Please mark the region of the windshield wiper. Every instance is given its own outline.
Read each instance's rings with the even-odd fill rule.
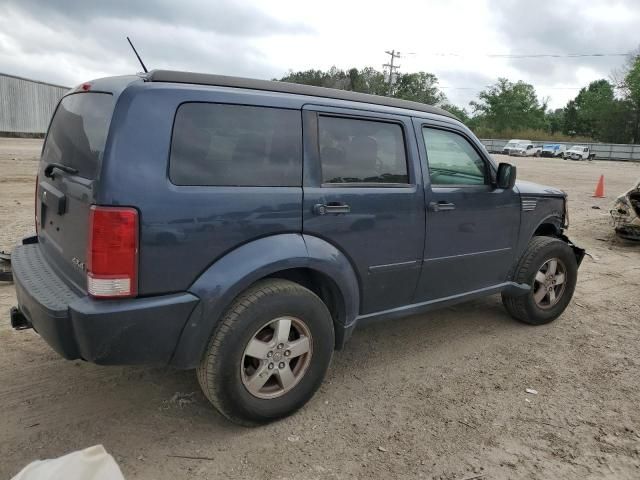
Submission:
[[[45,167],[44,172],[45,177],[50,178],[54,178],[53,170],[56,169],[63,171],[66,173],[72,174],[74,175],[78,173],[78,169],[69,166],[53,162],[55,163],[50,163]]]

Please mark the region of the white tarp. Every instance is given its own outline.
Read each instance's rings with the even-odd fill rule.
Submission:
[[[102,445],[97,445],[80,451],[73,452],[57,459],[39,460],[28,465],[11,480],[125,480],[112,455],[108,454]]]

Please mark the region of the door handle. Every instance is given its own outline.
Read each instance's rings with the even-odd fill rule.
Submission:
[[[435,212],[446,211],[455,210],[456,207],[454,203],[450,203],[445,201],[441,201],[437,202],[430,202],[428,206],[429,206],[429,210]]]
[[[350,213],[351,210],[349,205],[347,204],[335,202],[331,202],[327,204],[318,204],[314,205],[313,210],[314,214],[318,215],[333,214],[339,214]]]

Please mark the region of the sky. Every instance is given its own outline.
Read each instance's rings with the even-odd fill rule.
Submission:
[[[142,70],[124,37],[130,36],[148,68],[183,70],[270,79],[284,76],[289,71],[372,66],[380,70],[390,57],[384,51],[395,49],[403,55],[396,61],[402,72],[426,71],[435,74],[450,102],[469,110],[468,102],[500,76],[533,84],[541,100],[547,99],[551,108],[562,107],[592,80],[606,78],[626,61],[623,56],[565,58],[504,58],[491,55],[527,55],[618,54],[631,52],[640,46],[640,0],[445,0],[389,1],[325,0],[318,2],[291,0],[198,1],[194,0],[0,0],[0,72],[72,87],[92,78],[138,72]]]

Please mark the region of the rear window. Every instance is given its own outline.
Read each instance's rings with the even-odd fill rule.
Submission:
[[[115,101],[113,95],[106,93],[78,93],[64,97],[60,103],[53,117],[46,139],[42,159],[46,163],[59,163],[77,169],[79,176],[89,179],[95,179],[100,168]]]
[[[301,154],[302,132],[300,111],[265,107],[202,103],[185,103],[178,108],[175,119],[170,158],[169,176],[172,182],[179,185],[228,186],[301,186],[302,162]]]

